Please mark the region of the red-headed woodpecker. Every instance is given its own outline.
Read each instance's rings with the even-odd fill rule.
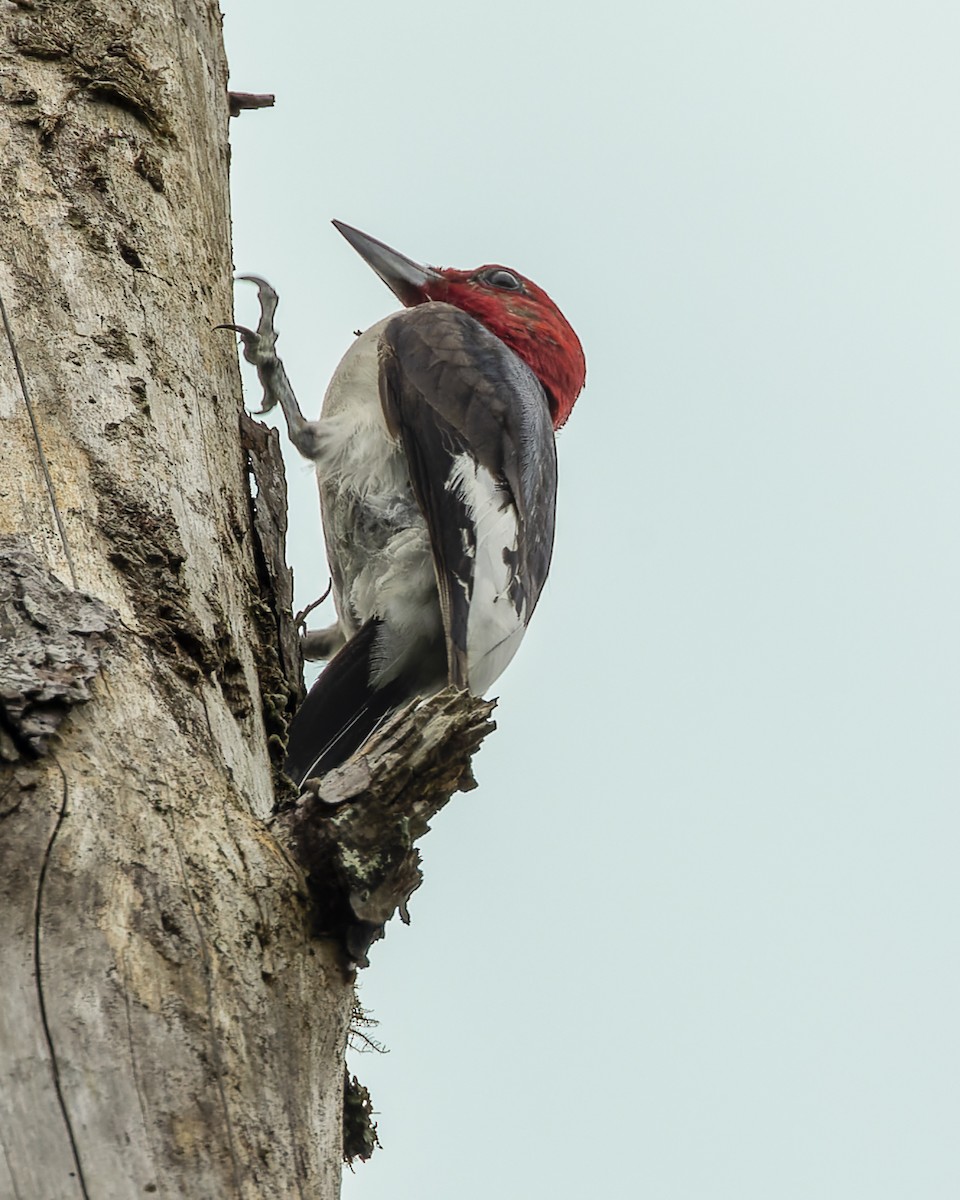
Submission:
[[[385,716],[416,695],[428,695],[449,683],[483,695],[513,658],[534,610],[549,570],[554,537],[556,465],[554,431],[567,420],[585,381],[585,360],[579,340],[562,313],[542,289],[512,269],[492,264],[468,271],[424,267],[340,221],[333,224],[406,306],[357,336],[332,377],[318,422],[305,421],[274,350],[276,294],[258,278],[262,315],[257,332],[236,327],[264,388],[264,411],[281,404],[293,443],[316,465],[327,553],[338,620],[330,629],[306,635],[305,653],[330,660],[291,724],[287,771],[298,784],[339,764],[357,750]]]

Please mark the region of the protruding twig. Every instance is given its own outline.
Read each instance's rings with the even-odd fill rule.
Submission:
[[[275,103],[275,94],[258,94],[228,91],[230,117],[237,117],[243,110],[273,107]]]

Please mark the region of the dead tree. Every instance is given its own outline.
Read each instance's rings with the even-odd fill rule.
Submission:
[[[448,694],[393,721],[367,756],[295,804],[280,771],[285,725],[300,695],[300,661],[290,610],[291,578],[282,556],[286,501],[276,436],[242,416],[235,344],[211,327],[232,313],[227,164],[230,102],[217,5],[209,0],[20,0],[6,7],[0,37],[0,410],[3,433],[0,504],[0,1197],[110,1200],[150,1194],[192,1197],[337,1197],[343,1149],[344,1046],[353,1002],[353,975],[370,941],[419,880],[413,840],[454,788],[469,785],[469,755],[487,728],[489,706]]]

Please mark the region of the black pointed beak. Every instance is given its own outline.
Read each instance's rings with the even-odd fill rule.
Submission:
[[[401,301],[406,306],[418,305],[429,298],[431,286],[443,279],[440,273],[429,267],[417,263],[370,236],[338,220],[332,220],[335,227]]]

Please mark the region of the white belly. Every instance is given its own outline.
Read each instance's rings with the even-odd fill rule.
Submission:
[[[348,638],[370,617],[383,618],[394,630],[416,636],[440,627],[436,582],[427,527],[412,492],[404,454],[386,427],[379,395],[379,338],[384,325],[392,319],[393,313],[357,338],[342,359],[328,387],[322,408],[323,446],[316,463],[325,538],[337,612],[343,634]]]

